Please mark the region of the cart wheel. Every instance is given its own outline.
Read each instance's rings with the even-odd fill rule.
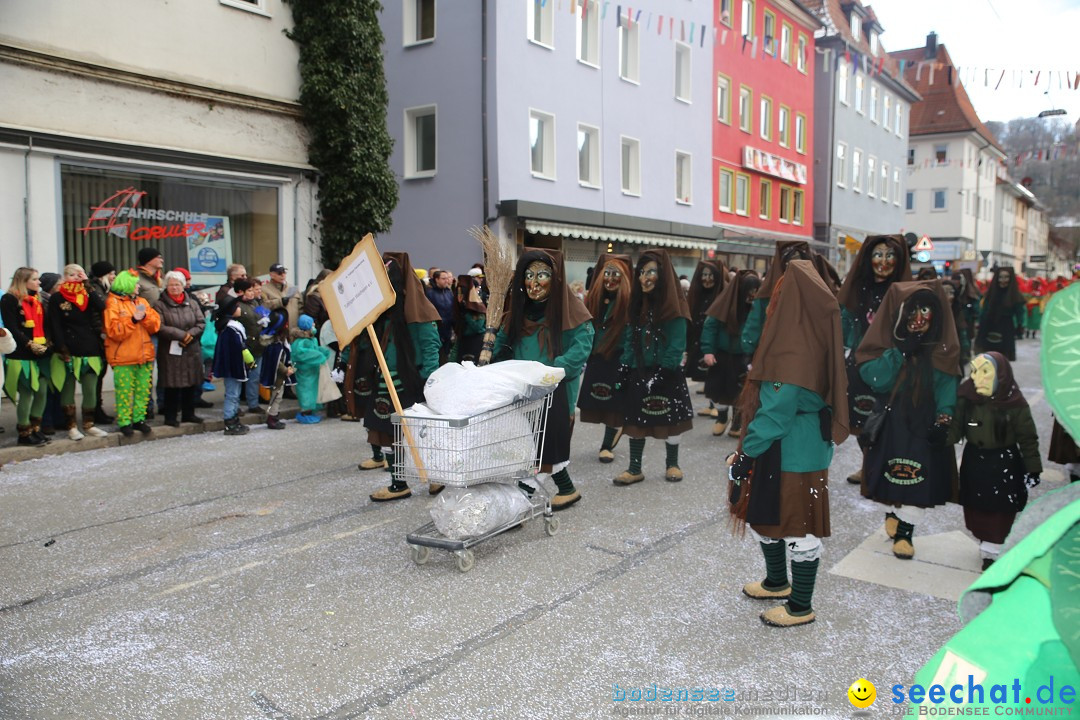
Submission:
[[[471,550],[464,550],[457,553],[457,564],[458,568],[462,573],[469,572],[474,567],[475,559]]]
[[[430,548],[426,546],[411,545],[410,548],[412,561],[418,565],[423,565],[430,559]]]
[[[556,535],[560,527],[560,521],[554,517],[547,517],[545,520],[545,531],[550,536]]]

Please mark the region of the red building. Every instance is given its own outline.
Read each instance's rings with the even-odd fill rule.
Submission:
[[[713,125],[714,222],[724,230],[724,238],[738,253],[771,254],[774,240],[797,239],[813,242],[812,188],[814,77],[814,33],[822,24],[798,0],[713,0],[718,34],[714,49],[716,120]]]

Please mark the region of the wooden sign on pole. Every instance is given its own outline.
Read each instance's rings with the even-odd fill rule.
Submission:
[[[395,412],[400,416],[404,437],[422,481],[427,482],[428,478],[407,422],[377,334],[374,329],[374,323],[380,315],[395,304],[396,294],[390,282],[382,257],[375,244],[373,237],[369,232],[354,248],[334,272],[327,276],[318,286],[340,348],[345,348],[359,335],[366,330],[374,351]]]

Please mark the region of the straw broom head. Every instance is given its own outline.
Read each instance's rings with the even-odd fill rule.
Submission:
[[[481,227],[475,226],[469,229],[469,233],[477,240],[483,249],[485,261],[485,277],[490,293],[487,308],[486,320],[488,327],[498,327],[502,320],[506,294],[513,280],[517,260],[515,246],[511,243],[503,241],[485,225]]]

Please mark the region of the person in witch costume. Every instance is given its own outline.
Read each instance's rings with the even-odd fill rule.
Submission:
[[[629,468],[613,480],[614,485],[625,486],[643,481],[642,460],[646,437],[664,439],[666,450],[665,481],[678,482],[685,477],[679,466],[678,458],[681,435],[692,427],[693,409],[686,380],[680,369],[686,346],[687,329],[690,321],[689,309],[667,252],[661,249],[649,249],[642,254],[637,264],[630,302],[630,316],[624,337],[618,388],[624,395],[624,432],[629,437],[630,453]]]
[[[476,361],[479,357],[483,343],[483,338],[486,328],[486,304],[480,300],[480,283],[470,275],[458,275],[454,311],[454,334],[456,338],[449,358],[453,362]]]
[[[622,397],[614,388],[623,346],[623,335],[628,316],[631,292],[630,270],[632,263],[628,255],[605,254],[600,255],[593,272],[593,280],[585,299],[585,305],[591,315],[594,330],[592,353],[588,359],[577,404],[582,422],[604,424],[605,432],[598,458],[601,463],[614,462],[614,449],[622,436],[623,411]]]
[[[582,498],[568,472],[574,406],[583,367],[593,347],[593,328],[591,316],[582,301],[571,292],[566,281],[561,251],[527,248],[518,260],[513,281],[507,293],[503,322],[495,341],[492,358],[536,361],[565,370],[565,376],[554,392],[546,423],[541,469],[542,474],[550,474],[559,491],[551,500],[552,510],[564,510]]]
[[[855,353],[872,322],[888,289],[894,282],[910,280],[910,255],[906,241],[901,235],[878,235],[867,237],[859,250],[852,268],[847,275],[837,297],[840,304],[845,346],[848,350],[847,361],[849,422],[851,434],[859,436],[864,422],[873,410],[877,399],[869,387],[861,378],[855,359]],[[861,485],[863,474],[861,466],[859,470],[847,477],[849,483]],[[860,440],[860,449],[865,453],[865,442]]]
[[[861,376],[874,393],[886,397],[884,419],[876,442],[869,443],[863,462],[862,495],[892,508],[885,516],[885,532],[893,541],[893,554],[902,560],[914,558],[913,534],[927,508],[944,504],[954,498],[955,457],[946,440],[956,403],[956,392],[959,374],[959,344],[951,313],[945,310],[946,302],[940,280],[895,283],[889,288],[871,325],[855,354]]]
[[[970,377],[959,385],[956,410],[950,425],[949,443],[966,441],[959,473],[960,503],[964,508],[965,526],[979,540],[984,570],[997,559],[1018,513],[1026,507],[1028,490],[1039,484],[1042,468],[1036,428],[1027,402],[1015,381],[1009,361],[1001,353],[991,352],[976,356],[972,361]]]
[[[701,338],[708,310],[723,289],[727,276],[727,272],[722,263],[718,261],[699,261],[687,293],[687,302],[690,312],[691,322],[688,328],[686,370],[687,376],[692,380],[702,382],[706,380],[710,368],[704,362],[701,344]],[[708,406],[699,410],[698,415],[716,418],[719,413],[711,399]]]
[[[970,338],[967,317],[960,299],[958,283],[953,279],[943,280],[943,287],[948,305],[953,316],[960,346],[960,362],[962,367],[967,365],[971,361],[970,351]]]
[[[740,437],[742,432],[739,412],[736,406],[745,378],[748,359],[741,342],[742,329],[748,317],[761,281],[756,272],[751,270],[739,270],[734,279],[728,282],[724,289],[708,310],[701,339],[704,364],[710,369],[705,380],[705,393],[711,402],[720,405],[713,429],[713,436],[721,436],[728,427],[728,405],[733,406],[733,417],[728,434],[733,437]]]
[[[1014,269],[1008,266],[994,269],[994,277],[983,298],[979,319],[979,324],[975,347],[978,352],[998,351],[1010,361],[1016,361],[1015,344],[1016,336],[1022,333],[1026,315],[1026,306],[1017,281]]]
[[[742,331],[742,344],[748,356],[753,357],[759,342],[766,315],[766,311],[774,288],[779,281],[790,261],[800,259],[812,261],[815,255],[806,241],[780,241],[776,244],[773,257],[768,270],[757,293],[749,315]],[[822,277],[827,287],[832,287],[830,277]],[[814,265],[820,276],[821,270]]]
[[[742,592],[753,599],[787,599],[786,603],[768,609],[759,616],[766,625],[787,627],[811,623],[817,618],[811,602],[824,538],[831,535],[828,492],[828,471],[835,447],[848,437],[845,363],[839,308],[831,291],[809,260],[790,261],[782,280],[774,286],[757,354],[740,401],[746,423],[739,450],[728,457],[731,511],[738,527],[748,524],[765,557],[766,579],[745,585]],[[788,577],[787,549],[791,548],[791,581]]]
[[[953,278],[957,285],[957,300],[961,307],[966,323],[967,332],[966,345],[961,346],[961,359],[966,361],[972,357],[972,350],[979,313],[979,309],[982,298],[979,288],[970,269],[963,268],[953,274]],[[961,338],[962,343],[965,338]]]
[[[403,411],[422,399],[425,381],[439,366],[441,340],[438,331],[439,313],[426,296],[422,283],[413,270],[408,254],[404,252],[383,252],[388,277],[396,295],[395,304],[379,316],[374,325],[387,366]],[[363,356],[371,362],[363,368],[372,378],[372,392],[369,397],[363,420],[373,457],[358,464],[361,471],[386,467],[392,475],[389,486],[378,490],[370,495],[371,500],[381,503],[411,497],[411,490],[406,482],[399,477],[393,448],[394,432],[391,417],[395,410],[386,382],[372,350]],[[434,496],[444,488],[441,484],[429,483],[429,493]]]

